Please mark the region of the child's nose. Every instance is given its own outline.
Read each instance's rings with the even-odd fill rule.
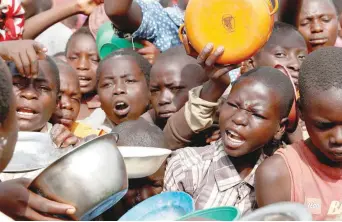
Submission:
[[[248,122],[248,115],[247,111],[243,110],[240,110],[236,112],[232,118],[233,118],[233,123],[235,123],[237,125],[247,126]]]
[[[36,90],[32,87],[29,87],[25,89],[21,92],[20,96],[21,94],[21,98],[22,97],[29,100],[38,99],[38,94]]]
[[[158,103],[161,107],[163,105],[170,104],[172,101],[172,93],[168,90],[162,90],[160,96]]]
[[[115,95],[126,94],[126,89],[125,84],[121,81],[119,81],[114,85],[113,90],[113,94]]]

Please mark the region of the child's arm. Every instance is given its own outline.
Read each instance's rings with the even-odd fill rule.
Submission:
[[[33,39],[37,37],[41,33],[54,24],[66,18],[76,14],[82,13],[87,15],[91,13],[95,7],[104,0],[73,0],[71,1],[67,1],[67,3],[56,6],[51,9],[37,15],[27,20],[24,27],[23,39]]]
[[[268,205],[279,202],[287,201],[291,201],[291,181],[287,166],[283,158],[279,155],[275,154],[269,158],[264,161],[258,168],[256,172],[255,187],[256,191],[256,195],[258,207],[262,207]]]
[[[41,44],[32,40],[15,40],[13,41],[8,41],[0,42],[0,57],[6,61],[13,61],[15,64],[17,69],[21,75],[28,77],[35,77],[38,73],[38,59],[45,59],[47,49]]]
[[[119,30],[132,33],[136,31],[140,26],[143,18],[142,10],[138,4],[135,1],[131,0],[106,0],[104,1],[105,7],[105,11],[107,15],[115,26]]]
[[[216,60],[223,54],[224,49],[220,47],[211,54],[213,50],[213,44],[208,44],[201,52],[197,59],[200,64],[205,68],[206,72],[210,79],[210,80],[201,87],[194,88],[189,93],[189,100],[184,107],[172,116],[168,121],[164,129],[165,137],[170,149],[176,149],[184,147],[191,143],[191,139],[195,133],[201,131],[211,126],[213,122],[215,111],[219,104],[217,102],[228,87],[230,83],[230,79],[228,73],[231,69],[227,67],[219,68],[215,66]]]

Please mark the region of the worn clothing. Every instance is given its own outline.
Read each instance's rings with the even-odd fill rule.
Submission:
[[[133,38],[138,38],[145,39],[151,41],[155,45],[162,51],[166,51],[168,49],[181,44],[181,42],[178,36],[178,30],[180,26],[184,23],[184,12],[177,6],[167,8],[163,8],[159,2],[153,1],[147,2],[143,0],[135,0],[141,8],[143,16],[141,24],[139,28],[132,35]]]
[[[285,161],[291,180],[291,201],[304,204],[312,214],[314,220],[341,220],[342,218],[342,172],[340,168],[334,168],[321,163],[316,157],[305,143],[303,141],[290,145],[285,149],[279,149],[274,155],[280,155]]]
[[[262,155],[251,172],[246,178],[242,179],[227,155],[225,151],[221,140],[204,147],[186,148],[174,151],[168,162],[164,180],[164,191],[183,191],[191,195],[195,202],[195,206],[197,210],[221,206],[234,206],[238,208],[242,214],[248,213],[256,206],[256,202],[254,184],[254,180],[255,172],[260,163],[264,160],[264,156]]]

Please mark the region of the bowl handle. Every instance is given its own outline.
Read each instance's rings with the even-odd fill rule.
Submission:
[[[272,11],[270,13],[271,16],[275,14],[278,10],[279,6],[279,4],[278,0],[274,0],[275,2],[275,4]],[[266,0],[269,1],[270,5],[272,5],[272,4],[271,0]]]
[[[181,42],[183,43],[184,41],[183,37],[185,25],[183,24],[182,24],[179,29],[178,31],[178,35]]]

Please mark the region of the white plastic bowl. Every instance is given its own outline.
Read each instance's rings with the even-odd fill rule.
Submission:
[[[171,153],[171,150],[161,148],[147,147],[140,147],[118,146],[119,149],[124,159],[128,176],[129,179],[137,178],[141,178],[149,176],[153,174],[158,171],[158,170],[166,159]]]
[[[46,167],[59,158],[71,150],[72,148],[61,149],[57,149],[53,143],[49,134],[45,133],[33,132],[18,132],[18,138],[12,158],[10,162],[4,171],[8,173],[19,172],[26,172],[41,169]]]

